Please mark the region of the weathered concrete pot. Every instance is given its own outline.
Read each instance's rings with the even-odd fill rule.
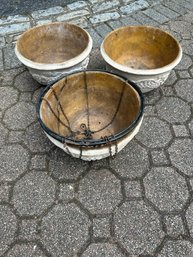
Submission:
[[[182,50],[180,45],[173,36],[157,28],[146,26],[126,26],[113,31],[106,36],[101,46],[101,53],[107,65],[107,69],[123,76],[137,83],[137,85],[141,88],[142,92],[147,92],[160,86],[167,78],[170,72],[180,61],[182,57]]]
[[[100,71],[88,71],[86,72],[80,72],[69,75],[52,86],[48,86],[41,95],[38,102],[37,109],[39,121],[44,131],[50,140],[56,145],[72,156],[78,158],[88,161],[97,160],[114,155],[127,145],[128,143],[138,132],[142,122],[143,112],[143,97],[141,91],[134,83],[126,81],[125,79],[111,73]]]
[[[53,83],[62,77],[69,74],[79,70],[86,70],[89,60],[89,55],[92,48],[92,40],[88,32],[78,26],[73,24],[63,23],[52,23],[32,28],[25,32],[18,40],[16,44],[15,51],[18,58],[22,63],[28,67],[29,71],[34,78],[41,84],[46,85]]]

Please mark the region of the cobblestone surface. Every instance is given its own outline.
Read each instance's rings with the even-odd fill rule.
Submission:
[[[5,257],[103,257],[193,257],[193,251],[193,150],[193,54],[192,33],[193,0],[90,0],[88,1],[75,1],[65,6],[57,6],[43,10],[37,10],[31,13],[0,18],[0,210],[0,256]],[[67,21],[84,27],[92,36],[94,45],[91,53],[89,69],[105,69],[105,63],[100,53],[100,46],[103,39],[111,30],[128,25],[148,25],[160,27],[175,36],[181,43],[183,50],[182,61],[173,69],[164,85],[157,89],[145,94],[145,115],[139,134],[113,159],[109,158],[99,161],[88,163],[71,157],[51,144],[38,125],[35,110],[35,105],[42,87],[34,80],[26,69],[17,59],[14,52],[15,42],[24,30],[33,26],[47,23],[53,21]]]

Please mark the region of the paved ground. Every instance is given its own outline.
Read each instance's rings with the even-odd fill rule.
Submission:
[[[0,11],[0,18],[2,18],[4,16],[20,14],[29,14],[34,11],[37,10],[48,8],[59,5],[64,6],[67,4],[68,4],[75,1],[76,0],[53,0],[55,1],[49,0],[45,0],[41,1],[37,0],[30,1],[32,0],[1,0]]]
[[[193,93],[193,42],[193,0],[161,1],[143,0],[131,1],[127,0],[97,1],[79,1],[65,8],[59,7],[33,13],[29,16],[15,16],[0,21],[0,71],[0,174],[0,257],[68,257],[72,256],[93,257],[189,257],[193,256]],[[129,24],[148,24],[157,26],[169,31],[178,38],[182,45],[184,54],[181,62],[171,74],[166,83],[160,88],[146,95],[145,118],[140,132],[132,142],[121,152],[115,158],[89,163],[71,158],[52,145],[42,132],[36,118],[35,104],[41,88],[17,60],[13,52],[14,42],[22,31],[36,24],[45,23],[52,20],[70,20],[87,28],[94,39],[94,48],[92,53],[90,67],[105,69],[104,63],[98,49],[104,35],[116,27]]]

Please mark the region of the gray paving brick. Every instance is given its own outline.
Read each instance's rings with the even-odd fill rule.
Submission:
[[[26,130],[24,138],[24,141],[26,145],[30,150],[30,151],[34,153],[39,152],[40,153],[48,152],[53,146],[53,145],[43,131],[39,123],[35,123],[31,125],[30,125]]]
[[[26,23],[21,23],[11,24],[4,26],[0,26],[0,35],[5,35],[19,32],[23,32],[30,28],[30,22],[24,22]]]
[[[41,170],[46,169],[46,155],[36,155],[32,157],[31,162],[30,169],[32,169]]]
[[[134,14],[133,16],[140,24],[145,25],[157,26],[158,24],[156,21],[150,18],[141,12]]]
[[[185,125],[173,125],[173,129],[176,137],[185,137],[189,136],[189,133]]]
[[[110,160],[110,165],[121,177],[126,178],[137,178],[143,176],[144,173],[148,170],[149,166],[149,161],[147,153],[145,149],[140,146],[140,145],[133,141],[131,141],[121,152],[117,154],[116,158]]]
[[[175,85],[175,89],[178,95],[184,99],[185,100],[189,102],[192,102],[193,100],[193,79],[182,79],[184,80],[179,80]]]
[[[19,239],[24,240],[28,240],[28,241],[37,239],[38,227],[37,222],[34,220],[22,220],[20,225],[19,232]]]
[[[131,3],[125,6],[122,6],[120,9],[121,12],[126,15],[139,10],[146,8],[149,6],[148,2],[144,0],[138,0],[136,1]]]
[[[72,200],[75,196],[75,193],[74,184],[60,184],[59,195],[59,199],[63,201],[68,201]]]
[[[101,54],[99,49],[97,48],[96,48],[92,50],[89,63],[88,68],[89,69],[99,69],[103,70],[107,69],[105,67],[105,62]]]
[[[17,76],[16,77],[14,81],[14,87],[16,87],[19,91],[24,92],[32,92],[34,91],[40,86],[37,81],[34,80],[28,71],[26,71],[22,73]]]
[[[93,41],[93,48],[99,47],[101,44],[103,40],[103,38],[99,36],[99,34],[92,28],[90,28],[87,30],[90,35],[94,40]]]
[[[7,183],[4,183],[0,185],[0,202],[9,202],[9,201],[11,186],[6,184]]]
[[[77,1],[75,2],[67,5],[67,8],[70,10],[82,9],[81,8],[87,7],[87,1]]]
[[[185,230],[183,224],[183,222],[181,216],[177,215],[171,215],[173,216],[169,215],[171,216],[165,216],[165,222],[166,226],[167,234],[172,237],[176,237],[180,235],[185,234]]]
[[[164,5],[174,11],[182,15],[186,13],[187,11],[187,9],[182,6],[180,6],[180,5],[175,2],[177,1],[166,0],[165,2],[164,0]]]
[[[18,91],[11,87],[0,87],[0,109],[3,110],[9,107],[17,102],[18,98]]]
[[[24,22],[29,21],[29,17],[20,15],[17,15],[13,16],[9,16],[5,18],[0,19],[0,25],[4,25],[16,23],[20,23]]]
[[[157,12],[156,10],[152,9],[148,9],[142,12],[145,14],[156,21],[161,24],[166,22],[169,21],[169,20],[170,19],[165,16]]]
[[[149,92],[144,95],[145,99],[146,106],[147,105],[152,105],[156,104],[161,97],[161,94],[159,89],[157,90],[153,90]]]
[[[139,181],[125,181],[124,184],[125,191],[126,197],[130,198],[135,197],[142,197],[142,192],[141,185]]]
[[[20,103],[22,101],[28,102],[31,101],[32,96],[32,92],[22,92],[23,93],[20,93],[19,99]]]
[[[191,132],[192,137],[193,135],[193,119],[189,124],[189,128]]]
[[[38,172],[34,171],[27,174],[23,177],[15,184],[13,193],[14,195],[13,200],[14,206],[17,210],[20,215],[30,215],[28,216],[36,215],[40,215],[44,211],[50,206],[51,206],[55,199],[55,191],[56,187],[54,181],[44,173],[42,172]]]
[[[93,236],[96,238],[109,238],[110,236],[110,222],[109,218],[94,218],[93,221]],[[98,254],[98,251],[97,252]]]
[[[3,120],[7,127],[8,127],[11,129],[17,130],[18,129],[24,129],[32,123],[36,118],[35,107],[33,104],[24,102],[20,102],[10,108],[5,112],[5,115]]]
[[[133,18],[129,16],[125,17],[124,17],[120,19],[120,21],[123,25],[121,26],[125,25],[123,26],[132,26],[139,25],[139,22]]]
[[[57,17],[56,20],[61,22],[66,21],[68,21],[73,19],[80,18],[80,17],[90,15],[89,11],[86,9],[81,9],[83,10],[78,10],[70,12],[68,12],[64,14]]]
[[[193,218],[192,214],[193,210],[193,204],[192,202],[188,209],[186,213],[186,217],[187,221],[191,236],[193,237]]]
[[[95,24],[107,21],[112,20],[118,19],[120,16],[121,15],[117,12],[107,12],[105,13],[97,14],[93,16],[89,19],[92,24]]]
[[[156,207],[162,211],[169,212],[176,211],[180,211],[183,207],[188,199],[189,195],[187,186],[186,181],[182,176],[177,173],[174,169],[165,167],[160,167],[156,168],[153,168],[147,175],[144,180],[145,192],[147,198],[152,202],[153,202]],[[183,192],[183,194],[180,193]]]
[[[0,50],[0,71],[4,69],[3,60],[3,53],[1,49]]]
[[[153,148],[159,147],[163,147],[167,145],[170,141],[172,138],[171,132],[168,124],[165,122],[155,117],[144,117],[143,125],[136,137],[139,141],[148,147]]]
[[[192,155],[193,143],[191,139],[176,139],[174,143],[170,146],[168,150],[170,155],[171,160],[173,165],[180,170],[180,171],[189,176],[192,176],[193,172],[193,160]]]
[[[119,203],[122,199],[121,190],[121,186],[120,182],[114,175],[109,172],[111,171],[106,170],[102,169],[104,170],[93,171],[95,170],[90,171],[89,174],[84,177],[81,181],[79,185],[79,188],[78,197],[80,201],[91,213],[96,214],[102,214],[111,213],[113,210]]]
[[[88,240],[88,236],[89,232],[90,222],[86,214],[81,211],[75,204],[69,204],[67,205],[58,205],[53,208],[43,219],[41,227],[41,231],[42,241],[44,245],[51,254],[56,257],[67,256],[75,256],[80,249],[86,242]],[[76,236],[73,234],[76,233]]]
[[[109,26],[113,29],[116,29],[123,26],[123,24],[118,20],[114,20],[116,21],[111,21],[107,22]]]
[[[176,72],[173,70],[172,70],[169,75],[167,79],[164,83],[164,85],[168,86],[169,84],[169,86],[174,84],[177,80]]]
[[[178,76],[183,79],[187,79],[191,77],[189,72],[186,70],[180,70],[182,71],[177,71]]]
[[[159,219],[159,215],[150,207],[145,205],[143,201],[130,201],[126,202],[116,210],[114,218],[115,226],[115,236],[125,248],[131,255],[136,255],[149,254],[153,253],[155,249],[162,240],[164,236],[160,223]],[[151,221],[154,220],[154,222]]]
[[[33,14],[31,14],[34,19],[38,19],[47,17],[52,15],[56,15],[60,14],[64,12],[64,8],[63,8],[59,6],[55,6],[57,7],[53,7],[43,10],[38,10],[31,13]]]
[[[164,246],[160,253],[159,252],[158,257],[164,257],[168,256],[173,257],[185,257],[189,256],[191,257],[192,253],[192,245],[189,241],[183,240],[180,240],[176,241],[167,241]]]
[[[162,5],[157,5],[153,8],[156,10],[160,13],[167,17],[171,19],[173,19],[177,18],[180,14]]]
[[[101,3],[101,2],[98,3],[97,1],[97,3],[92,5],[91,8],[93,12],[94,13],[103,12],[109,9],[112,9],[117,6],[121,4],[120,3],[119,0],[114,0],[110,1],[106,1]]]
[[[5,43],[5,39],[2,35],[0,38],[0,46],[1,48],[5,46],[6,42]]]
[[[165,150],[153,150],[151,151],[152,161],[154,165],[164,165],[169,164],[169,160],[168,160],[166,155],[164,151]]]
[[[0,126],[0,133],[1,137],[0,138],[0,147],[2,147],[5,143],[6,139],[8,135],[8,131],[1,123]]]
[[[17,226],[17,221],[15,216],[12,212],[9,207],[5,206],[0,206],[0,225],[1,223],[0,230],[0,253],[1,255],[7,250],[9,246],[13,241],[15,232],[16,232]]]
[[[174,97],[163,97],[159,103],[157,105],[157,110],[159,117],[169,122],[170,123],[175,123],[177,122],[182,123],[189,119],[191,113],[189,105],[184,101],[178,98]]]
[[[0,149],[0,157],[1,161],[0,172],[0,181],[12,181],[16,179],[19,176],[26,171],[29,160],[29,155],[26,149],[25,150],[22,146],[15,144],[16,145],[5,146]]]
[[[102,38],[104,38],[107,34],[111,32],[112,30],[110,27],[105,24],[103,24],[96,26],[95,29]]]
[[[94,243],[90,245],[83,254],[82,257],[86,257],[91,256],[93,257],[104,256],[108,257],[113,256],[120,257],[124,257],[125,255],[121,253],[119,249],[118,249],[116,245],[108,243]]]
[[[22,66],[21,62],[18,60],[15,54],[14,49],[14,45],[12,44],[13,45],[9,45],[3,48],[4,64],[4,69],[9,69],[16,68]]]
[[[8,257],[30,257],[28,256],[33,257],[31,256],[38,257],[46,257],[46,256],[39,248],[35,243],[26,244],[17,244],[13,246],[14,247],[7,252],[5,256]]]
[[[65,180],[76,180],[83,172],[87,170],[89,164],[78,159],[75,159],[68,155],[64,153],[65,152],[58,148],[51,152],[51,153],[49,157],[49,170],[51,175],[58,180],[62,181]]]
[[[164,85],[161,89],[164,96],[174,96],[175,94],[175,89],[174,91],[173,87],[169,86],[165,86],[164,88]]]
[[[10,131],[8,140],[10,144],[11,143],[19,143],[23,141],[24,133],[23,131]]]
[[[50,23],[53,21],[50,17],[50,19],[45,19],[36,21],[36,25],[38,26]]]

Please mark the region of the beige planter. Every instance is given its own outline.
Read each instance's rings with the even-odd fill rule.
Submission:
[[[60,78],[64,76],[79,70],[85,70],[87,67],[89,59],[89,55],[91,51],[92,47],[92,40],[88,32],[78,26],[73,24],[63,23],[52,23],[32,28],[25,32],[18,40],[15,48],[15,52],[18,58],[22,63],[28,67],[29,71],[34,78],[41,84],[45,85],[53,83]]]
[[[130,140],[137,134],[141,125],[143,116],[143,97],[139,89],[135,84],[127,82],[126,80],[116,75],[111,74],[107,72],[97,71],[89,71],[85,72],[80,72],[69,75],[52,86],[48,86],[44,91],[40,97],[37,108],[39,121],[44,131],[50,140],[56,145],[72,156],[78,158],[88,161],[101,159],[109,156],[114,155],[127,145]]]
[[[146,26],[129,26],[125,27],[122,27],[109,33],[104,40],[101,46],[101,53],[107,64],[107,69],[125,77],[137,83],[137,85],[141,88],[142,92],[147,92],[162,85],[167,78],[170,72],[180,61],[182,57],[182,50],[180,45],[173,36],[157,28]]]

